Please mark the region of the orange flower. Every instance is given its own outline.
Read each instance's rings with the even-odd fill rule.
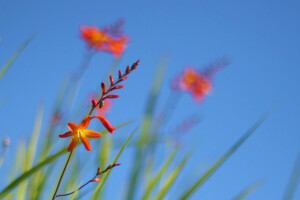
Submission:
[[[122,32],[118,30],[113,30],[113,28],[109,29],[110,28],[103,29],[99,29],[96,27],[92,26],[90,27],[86,26],[82,26],[81,28],[80,26],[81,34],[81,38],[87,42],[90,48],[95,49],[99,51],[104,51],[112,53],[116,58],[119,58],[122,54],[126,47],[126,45],[129,41],[128,37],[124,35],[115,33],[113,33],[117,31]]]
[[[84,145],[85,147],[89,152],[91,150],[91,146],[87,138],[98,138],[102,136],[102,134],[94,131],[86,129],[88,126],[90,122],[90,120],[95,118],[99,119],[106,129],[111,133],[113,133],[116,128],[111,125],[105,117],[101,116],[96,116],[92,117],[89,115],[80,123],[80,125],[74,124],[76,123],[70,122],[68,123],[68,127],[70,131],[63,134],[60,134],[59,137],[64,138],[72,136],[70,143],[67,149],[69,152],[73,150],[76,146],[78,144],[79,140],[79,138]]]
[[[202,101],[205,96],[208,95],[212,88],[212,84],[210,79],[209,77],[204,75],[192,68],[188,68],[186,69],[185,69],[182,75],[176,81],[176,86],[174,85],[177,88],[191,93],[195,101],[199,102]]]

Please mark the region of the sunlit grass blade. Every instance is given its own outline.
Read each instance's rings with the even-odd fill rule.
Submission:
[[[24,166],[23,171],[26,171],[32,167],[33,163],[35,157],[37,152],[36,150],[38,142],[39,135],[42,123],[43,109],[43,108],[41,105],[38,109],[33,131],[31,135],[31,137],[28,146],[24,161]],[[26,183],[25,182],[23,187],[21,187],[25,190],[20,192],[23,194],[25,194],[25,193],[29,194],[29,196],[35,195],[36,191],[37,192],[34,188],[37,186],[33,184],[36,183],[39,178],[38,176],[33,176],[33,179],[31,180],[31,184],[29,188],[31,188],[31,190],[27,190],[28,184]],[[22,199],[24,199],[25,195],[23,195]],[[25,191],[30,191],[28,192]]]
[[[76,189],[75,191],[71,196],[69,200],[73,200],[76,196],[80,187],[81,187],[81,183]]]
[[[190,156],[190,154],[186,155],[175,170],[173,171],[165,182],[163,186],[160,190],[158,194],[155,198],[156,200],[160,200],[163,199],[163,198],[169,190],[175,181],[175,180],[180,172],[187,162]]]
[[[35,154],[36,156],[36,151],[38,140],[38,138],[40,131],[42,123],[43,108],[41,105],[38,109],[38,113],[37,114],[35,123],[33,132],[32,133],[28,147],[26,158],[26,163],[25,161],[26,169],[27,171],[32,165],[34,160]]]
[[[300,152],[297,157],[297,159],[294,165],[294,168],[291,174],[291,176],[284,195],[283,200],[292,200],[296,191],[297,187],[299,183],[300,177]]]
[[[157,174],[149,183],[146,190],[143,195],[142,200],[144,200],[148,199],[149,196],[154,187],[156,186],[158,182],[161,178],[164,173],[165,173],[166,169],[167,169],[174,158],[176,154],[179,151],[177,150],[173,151],[173,152],[168,159],[161,168]]]
[[[199,178],[197,182],[192,185],[188,191],[183,194],[180,199],[183,200],[185,200],[192,195],[192,193],[196,191],[196,189],[204,183],[220,166],[247,140],[256,130],[265,120],[269,115],[272,112],[270,111],[269,111],[260,119],[243,135],[227,152],[216,162],[214,164],[209,170],[204,173],[204,175]]]
[[[2,198],[6,196],[12,189],[16,187],[30,176],[40,169],[44,166],[52,162],[60,156],[67,152],[67,150],[65,148],[55,154],[46,158],[46,159],[36,165],[29,170],[20,175],[19,177],[14,180],[0,192],[0,198]]]
[[[0,80],[2,77],[8,69],[12,64],[14,61],[18,56],[27,46],[33,39],[33,37],[31,38],[24,43],[11,58],[4,66],[1,70],[0,73]]]
[[[97,200],[102,188],[103,188],[104,185],[111,172],[111,170],[107,172],[103,175],[102,179],[92,195],[90,199],[93,200]],[[134,133],[137,131],[138,127],[134,129],[134,130],[126,140],[120,149],[112,162],[112,164],[117,162],[117,161],[127,145],[131,139]]]
[[[137,183],[140,171],[142,169],[141,165],[143,157],[144,151],[144,147],[146,144],[147,146],[146,141],[150,141],[153,139],[149,138],[152,125],[154,112],[158,97],[162,84],[165,72],[167,67],[167,63],[168,59],[164,58],[159,61],[159,63],[156,69],[152,86],[149,95],[148,101],[146,105],[146,107],[144,119],[142,123],[141,133],[139,136],[138,143],[138,147],[135,153],[135,164],[132,168],[131,175],[131,179],[129,184],[126,196],[126,200],[130,200],[134,199],[135,191],[136,191]]]
[[[254,183],[249,186],[242,191],[234,198],[232,199],[235,200],[241,200],[243,199],[248,195],[254,191],[262,185],[263,185],[264,181],[258,181]]]
[[[108,164],[111,155],[112,149],[112,138],[110,137],[103,137],[103,138],[101,142],[99,154],[99,158],[100,164],[101,169],[105,169],[105,168],[109,163]],[[104,190],[99,194],[101,195],[100,199],[105,199],[104,197],[105,193],[103,192],[106,190]]]
[[[14,161],[14,167],[13,167],[11,172],[10,177],[16,177],[18,173],[22,166],[22,164],[26,149],[26,141],[22,141],[18,146],[16,155]],[[12,193],[12,192],[7,196],[7,200],[14,199],[16,199],[17,193],[17,192]]]

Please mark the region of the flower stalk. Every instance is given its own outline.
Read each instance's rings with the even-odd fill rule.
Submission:
[[[72,194],[81,189],[87,185],[92,182],[97,182],[101,181],[101,178],[95,178],[98,176],[110,170],[115,167],[121,165],[117,163],[114,164],[110,164],[104,171],[101,171],[100,167],[98,167],[97,171],[94,177],[88,181],[80,187],[77,189],[69,193],[56,195],[56,197],[67,196]]]

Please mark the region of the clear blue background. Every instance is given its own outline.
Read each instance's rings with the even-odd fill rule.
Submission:
[[[214,89],[201,105],[195,104],[189,95],[183,95],[172,122],[175,125],[196,111],[203,117],[203,121],[188,134],[183,137],[186,150],[191,149],[195,150],[191,160],[185,170],[187,177],[181,176],[182,180],[193,179],[195,175],[199,176],[235,142],[264,112],[278,102],[277,108],[257,132],[194,194],[192,199],[230,199],[245,187],[259,179],[265,180],[265,184],[245,199],[281,199],[283,195],[297,155],[300,149],[299,140],[300,117],[299,96],[300,58],[300,2],[295,0],[279,1],[239,1],[235,0],[223,1],[170,1],[95,1],[56,1],[34,1],[0,0],[0,66],[3,66],[24,41],[35,34],[34,39],[0,81],[0,99],[8,98],[0,108],[1,134],[0,139],[10,137],[12,144],[0,173],[1,180],[8,171],[18,142],[29,137],[38,105],[43,102],[45,110],[44,130],[58,89],[68,73],[76,71],[85,51],[85,43],[79,39],[79,26],[84,25],[96,25],[100,27],[111,24],[120,19],[125,19],[124,32],[130,36],[131,41],[120,63],[120,70],[141,58],[139,69],[126,80],[126,86],[120,93],[121,97],[116,102],[109,118],[114,125],[127,120],[139,118],[143,113],[148,93],[157,62],[162,54],[169,54],[169,63],[160,98],[158,109],[163,105],[170,91],[169,84],[171,78],[182,71],[183,67],[189,65],[200,67],[226,55],[232,58],[232,64],[220,72],[214,80]],[[97,90],[113,58],[109,53],[98,53],[81,81],[81,88],[78,92],[78,103],[86,99],[90,92]],[[124,154],[121,160],[123,166],[131,163],[131,154]],[[169,199],[176,199],[180,184],[187,184],[179,181]],[[120,190],[123,191],[126,184],[126,174],[120,181]],[[299,188],[294,199],[300,199]],[[113,137],[125,138],[117,132]],[[113,191],[108,190],[112,197],[116,197]],[[1,181],[0,187],[4,187],[6,181]]]

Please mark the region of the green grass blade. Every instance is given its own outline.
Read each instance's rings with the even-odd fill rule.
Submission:
[[[14,180],[5,188],[0,192],[0,198],[2,198],[6,196],[10,191],[21,183],[25,180],[30,176],[40,169],[44,166],[50,163],[65,153],[67,153],[66,149],[65,148],[55,154],[46,158],[46,159],[36,165],[29,170],[22,174],[17,178]]]
[[[97,198],[98,200],[98,196],[106,181],[110,174],[111,170],[109,171],[104,174],[102,179],[92,195],[90,199],[96,200]],[[122,146],[112,162],[112,163],[116,163],[120,156],[131,139],[133,135],[136,131],[138,127],[137,127],[130,135],[126,140]]]
[[[294,165],[294,168],[291,174],[291,176],[284,195],[283,200],[292,200],[294,196],[296,190],[299,183],[300,177],[300,152],[297,157],[297,159]]]
[[[80,184],[76,189],[74,193],[71,195],[70,200],[73,200],[76,196],[78,192],[78,191],[82,184]]]
[[[137,185],[138,178],[141,170],[141,163],[143,163],[143,159],[145,153],[144,151],[144,147],[146,144],[147,146],[146,141],[150,141],[153,139],[149,139],[152,125],[154,112],[159,93],[161,88],[165,72],[167,67],[167,63],[168,59],[165,58],[160,60],[158,65],[157,66],[149,96],[148,101],[146,105],[146,107],[144,119],[142,123],[141,133],[138,140],[138,147],[135,153],[135,163],[136,163],[133,167],[131,172],[131,180],[130,180],[126,196],[126,200],[130,200],[134,199],[134,197]]]
[[[164,164],[161,168],[156,176],[152,179],[147,187],[146,191],[145,191],[143,196],[142,199],[143,200],[149,199],[148,198],[149,196],[154,187],[156,186],[158,182],[161,178],[164,173],[165,173],[166,169],[167,169],[174,158],[176,154],[178,151],[179,150],[175,150]]]
[[[254,191],[261,186],[264,182],[262,181],[258,181],[252,184],[242,191],[234,198],[232,199],[235,200],[241,200],[243,199],[248,195]]]
[[[26,47],[33,39],[33,37],[31,38],[24,43],[11,58],[4,66],[1,70],[0,73],[0,80],[2,77],[8,69],[11,66],[14,61],[18,56]]]
[[[272,112],[270,111],[269,111],[260,119],[243,135],[227,152],[201,177],[198,180],[195,184],[193,184],[191,188],[181,196],[180,200],[186,200],[192,193],[196,191],[196,189],[204,183],[220,166],[247,140],[255,131],[265,120],[269,115]]]
[[[158,200],[164,199],[163,198],[166,194],[175,181],[175,180],[180,172],[187,162],[190,156],[190,154],[189,154],[184,157],[184,158],[178,166],[171,174],[166,181],[162,188],[159,192],[155,199]]]
[[[32,133],[28,147],[26,158],[26,170],[33,166],[32,165],[34,160],[35,154],[36,156],[36,151],[38,140],[38,138],[40,131],[42,123],[43,109],[43,108],[41,105],[38,109],[38,113],[37,114],[35,123],[33,132]]]

